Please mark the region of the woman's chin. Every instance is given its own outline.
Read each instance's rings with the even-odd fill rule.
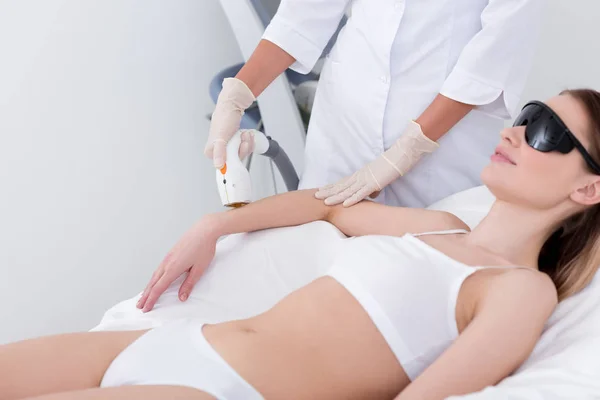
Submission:
[[[505,167],[505,166],[498,163],[490,163],[481,171],[480,177],[482,182],[497,198],[500,193],[512,192],[514,188],[514,177],[511,178],[510,173]]]
[[[483,184],[489,187],[496,180],[495,177],[496,177],[498,172],[494,171],[495,167],[490,161],[483,169],[480,175],[480,178]]]

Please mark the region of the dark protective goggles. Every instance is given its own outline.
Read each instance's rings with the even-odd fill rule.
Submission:
[[[557,151],[563,154],[567,154],[575,148],[580,152],[586,163],[594,173],[600,175],[600,166],[593,159],[580,142],[566,126],[556,113],[548,106],[544,102],[533,101],[526,104],[515,120],[513,126],[525,126],[525,139],[530,146],[538,151],[545,152]]]

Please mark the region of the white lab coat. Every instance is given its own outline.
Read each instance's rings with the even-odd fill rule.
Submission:
[[[531,64],[544,0],[353,0],[282,0],[277,13],[263,36],[292,55],[298,61],[291,67],[302,74],[312,69],[349,5],[350,17],[324,65],[316,96],[307,137],[304,171],[299,188],[319,187],[350,175],[381,154],[394,143],[411,119],[416,119],[439,94],[478,107],[439,140],[440,148],[420,161],[411,171],[388,186],[376,200],[391,205],[423,207],[451,194],[478,185],[480,173],[498,143],[503,121],[516,113]]]

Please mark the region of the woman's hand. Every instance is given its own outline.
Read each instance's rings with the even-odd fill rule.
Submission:
[[[179,297],[181,301],[186,301],[193,288],[213,259],[215,252],[218,235],[214,234],[209,217],[204,217],[189,230],[183,236],[167,255],[154,273],[137,304],[137,308],[142,309],[143,313],[151,310],[159,298],[172,283],[184,273],[189,273],[179,289]]]

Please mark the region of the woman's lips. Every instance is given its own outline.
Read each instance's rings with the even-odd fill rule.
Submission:
[[[512,161],[508,155],[501,148],[497,148],[494,153],[491,157],[492,162],[507,163],[512,165],[516,165],[514,161]]]

